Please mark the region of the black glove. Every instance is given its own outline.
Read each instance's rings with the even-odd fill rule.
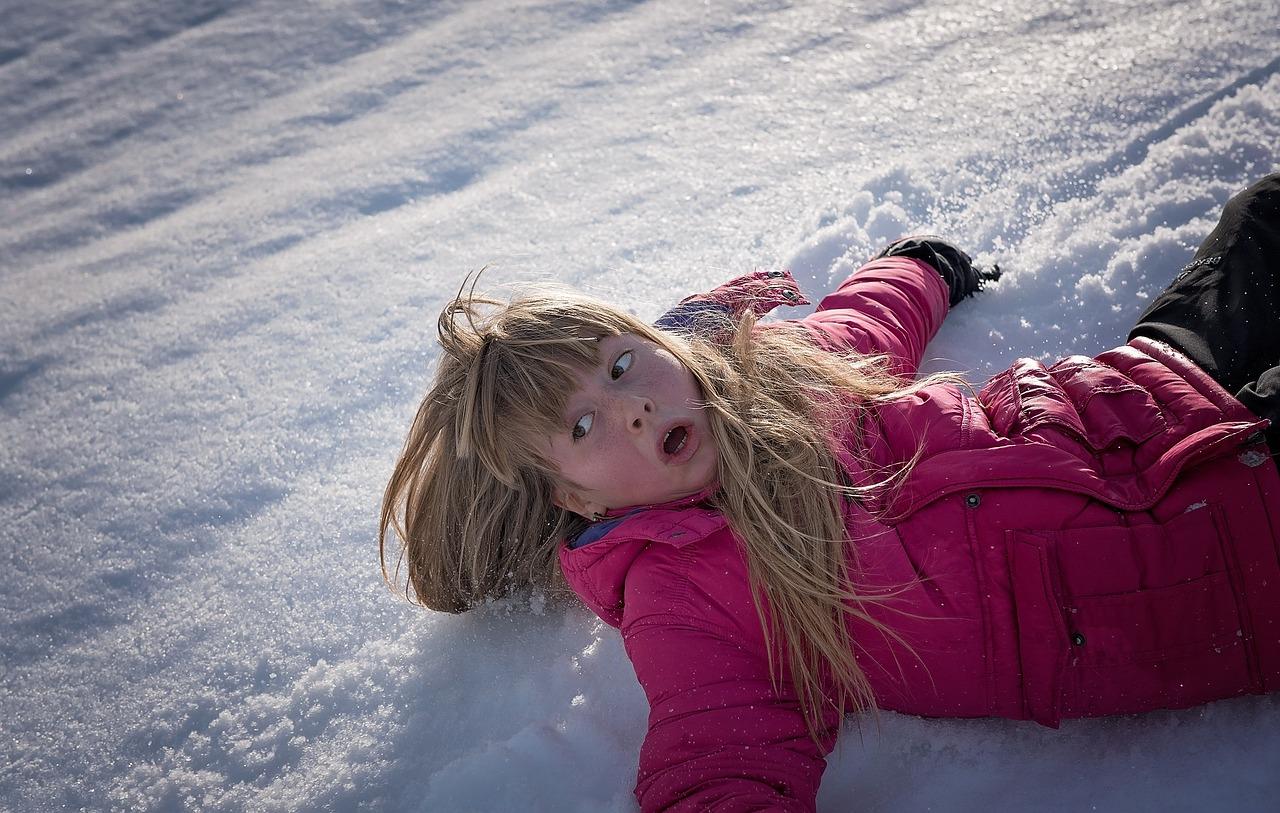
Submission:
[[[900,239],[890,244],[873,258],[903,256],[923,261],[938,271],[950,289],[949,305],[953,307],[962,300],[983,289],[985,282],[999,280],[1001,272],[997,264],[988,269],[974,266],[968,254],[941,238],[933,236],[914,236]]]

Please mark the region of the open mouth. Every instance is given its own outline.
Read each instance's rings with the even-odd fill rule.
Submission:
[[[668,431],[664,439],[662,448],[667,455],[676,455],[683,449],[688,438],[688,430],[683,426],[677,426]]]

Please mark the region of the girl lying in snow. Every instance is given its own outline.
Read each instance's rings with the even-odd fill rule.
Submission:
[[[758,272],[686,301],[651,327],[613,306],[575,295],[531,296],[507,303],[466,295],[447,305],[438,322],[443,354],[385,494],[380,539],[385,573],[388,529],[399,535],[408,587],[426,607],[455,613],[526,585],[567,586],[621,635],[652,708],[635,791],[644,810],[812,809],[822,771],[844,713],[876,707],[929,716],[1005,716],[1056,726],[1060,719],[1181,707],[1280,687],[1280,480],[1272,455],[1280,437],[1260,416],[1280,418],[1280,273],[1280,175],[1272,175],[1235,198],[1195,258],[1144,314],[1125,345],[1093,357],[1072,356],[1049,367],[1025,358],[975,392],[948,375],[912,380],[925,348],[947,313],[983,281],[964,253],[932,237],[899,240],[858,270],[803,320],[756,324],[776,304],[802,302],[789,274]]]

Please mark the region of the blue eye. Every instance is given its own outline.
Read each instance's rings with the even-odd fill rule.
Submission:
[[[633,352],[628,350],[622,353],[615,361],[610,371],[611,378],[615,380],[619,378],[628,370],[632,363],[633,359]]]
[[[591,429],[594,418],[594,413],[588,413],[579,418],[572,428],[571,433],[572,439],[576,441],[586,436]]]

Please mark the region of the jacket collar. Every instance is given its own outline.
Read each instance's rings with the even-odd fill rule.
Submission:
[[[576,547],[570,542],[560,546],[558,556],[562,571],[571,589],[604,621],[616,627],[621,625],[624,593],[629,571],[637,559],[655,544],[681,548],[704,539],[727,526],[727,521],[718,510],[698,503],[699,494],[663,505],[640,507],[619,517],[608,518],[588,527],[583,536],[597,526],[604,526],[590,543]]]
[[[717,479],[699,492],[659,504],[638,505],[608,510],[604,516],[605,520],[631,515],[641,511],[660,509],[677,509],[696,505],[707,501],[719,491],[720,485]]]
[[[656,532],[659,526],[670,523],[662,521],[679,515],[686,510],[707,502],[719,489],[719,482],[714,482],[697,493],[659,504],[631,506],[609,510],[602,518],[588,525],[576,534],[565,539],[563,544],[570,549],[576,550],[601,540],[626,522],[633,532],[642,526],[648,532]],[[634,518],[639,523],[627,523]]]

